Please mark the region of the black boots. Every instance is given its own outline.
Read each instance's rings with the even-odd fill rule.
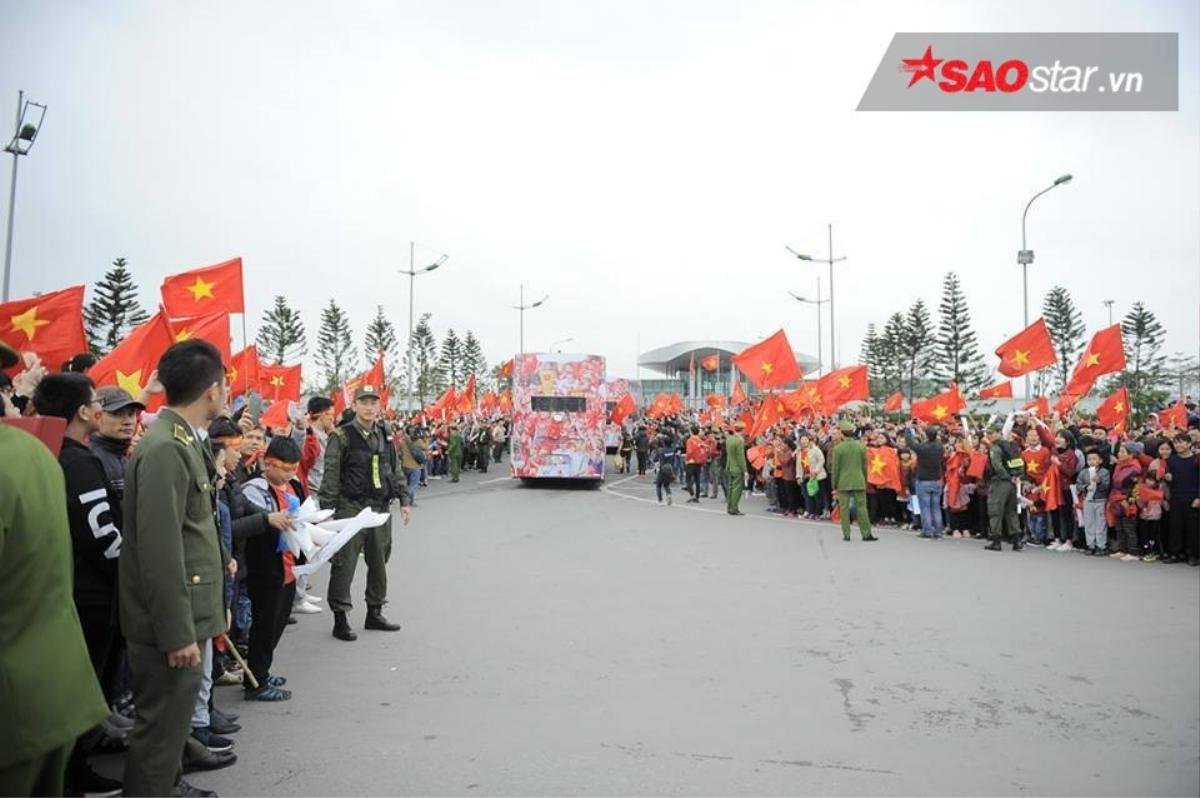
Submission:
[[[995,551],[1001,551],[1001,545],[998,540],[994,540],[984,547],[984,550]]]
[[[369,606],[364,624],[364,629],[368,630],[387,631],[391,632],[400,630],[401,626],[390,622],[381,614],[382,607],[377,605]]]
[[[345,612],[334,611],[334,626],[332,632],[333,636],[338,639],[344,641],[355,641],[357,636],[350,626]]]

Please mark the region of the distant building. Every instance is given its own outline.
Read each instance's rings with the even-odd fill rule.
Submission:
[[[732,388],[733,356],[750,346],[750,343],[724,340],[681,341],[643,353],[638,358],[638,366],[661,374],[662,378],[641,378],[642,403],[648,403],[659,393],[680,393],[689,406],[699,406],[707,394],[730,395]],[[807,373],[817,370],[817,361],[815,357],[795,351],[795,358],[802,371]],[[748,396],[758,393],[740,372],[737,376]],[[710,370],[704,368],[704,360],[714,355],[717,357],[717,368]]]

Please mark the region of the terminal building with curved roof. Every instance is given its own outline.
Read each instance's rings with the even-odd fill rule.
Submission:
[[[649,401],[658,393],[678,392],[695,405],[707,394],[729,395],[732,389],[733,366],[732,357],[752,344],[728,340],[697,340],[678,342],[651,350],[640,355],[637,362],[638,367],[651,370],[662,375],[661,379],[642,379],[641,384],[644,401]],[[807,374],[817,369],[816,357],[795,351],[795,358],[802,371]],[[757,392],[743,376],[738,375],[744,389],[750,396]],[[715,369],[704,368],[706,360],[710,366],[714,355],[717,359]]]

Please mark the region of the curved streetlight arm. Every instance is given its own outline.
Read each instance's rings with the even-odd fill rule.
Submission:
[[[1026,217],[1031,206],[1036,199],[1055,188],[1069,182],[1074,178],[1069,173],[1056,179],[1051,185],[1035,194],[1028,202],[1022,214],[1022,250],[1027,249],[1026,238]]]

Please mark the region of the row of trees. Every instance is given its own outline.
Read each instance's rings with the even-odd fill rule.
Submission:
[[[396,328],[379,305],[365,330],[361,348],[355,346],[350,316],[332,298],[321,312],[313,357],[319,370],[319,378],[306,380],[308,390],[327,392],[371,365],[379,352],[384,352],[388,384],[402,389],[409,356],[400,350]],[[423,403],[453,384],[460,387],[469,374],[476,374],[480,387],[495,384],[495,371],[490,372],[479,341],[470,329],[461,338],[453,328],[447,330],[439,345],[430,326],[430,314],[424,314],[414,329],[411,341],[414,391]],[[139,304],[137,286],[124,258],[117,258],[108,272],[93,285],[92,298],[85,308],[85,325],[91,350],[98,357],[108,353],[135,327],[149,319],[149,313]],[[294,363],[309,354],[307,329],[298,311],[291,307],[284,296],[276,296],[271,307],[265,311],[256,336],[260,357],[272,363]]]
[[[869,368],[872,395],[880,397],[902,390],[910,400],[942,389],[953,379],[965,391],[975,391],[997,378],[983,356],[971,323],[969,310],[957,275],[951,271],[944,278],[938,325],[934,325],[924,300],[917,300],[905,311],[891,314],[880,333],[875,324],[869,324],[862,346],[861,359]],[[1169,360],[1162,351],[1166,330],[1142,301],[1136,301],[1121,322],[1128,368],[1102,382],[1100,392],[1105,395],[1123,386],[1127,387],[1136,417],[1162,407],[1177,386],[1180,395],[1197,380],[1197,358],[1177,355]],[[1035,395],[1044,395],[1063,390],[1089,338],[1080,312],[1066,287],[1056,285],[1047,293],[1041,310],[1059,361],[1053,366],[1035,373],[1032,385]]]

